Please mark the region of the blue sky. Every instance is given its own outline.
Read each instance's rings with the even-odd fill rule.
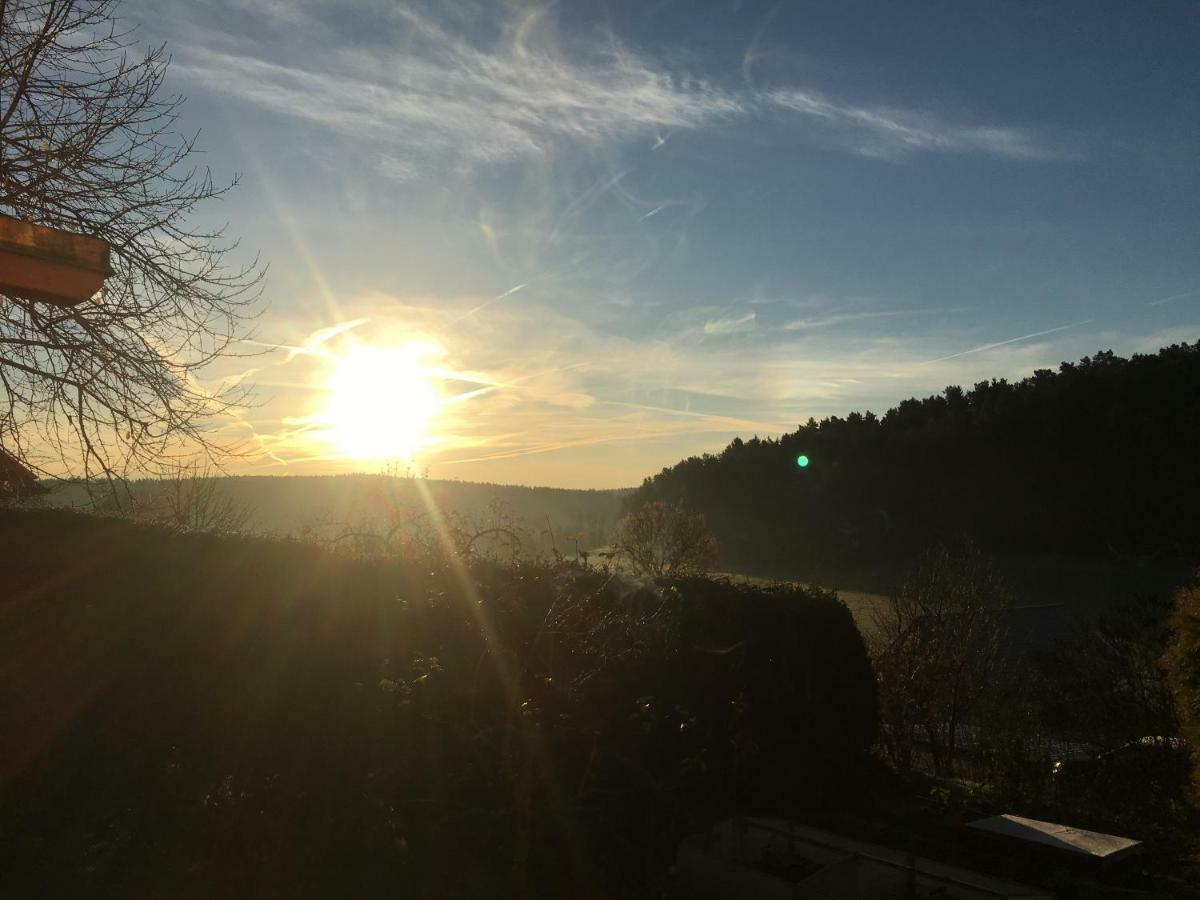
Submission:
[[[872,408],[993,376],[1014,378],[1107,347],[1125,355],[1200,336],[1200,15],[1194,3],[1002,2],[854,3],[658,2],[533,4],[128,0],[123,14],[174,52],[169,87],[188,96],[183,125],[201,130],[207,161],[218,175],[243,174],[239,190],[202,215],[222,219],[272,266],[253,358],[212,374],[254,381],[259,403],[227,427],[260,449],[244,470],[275,474],[370,470],[381,460],[350,459],[317,428],[331,366],[356,346],[420,346],[444,403],[416,461],[437,477],[588,487],[629,485],[686,455],[719,448],[735,435],[778,434],[813,416]],[[379,416],[404,415],[404,385],[378,385]]]

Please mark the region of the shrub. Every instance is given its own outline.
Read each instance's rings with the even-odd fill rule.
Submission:
[[[655,577],[674,577],[705,572],[711,568],[717,557],[717,544],[708,529],[702,515],[689,513],[683,506],[656,501],[630,511],[616,526],[611,542],[615,550],[629,561],[635,572]]]
[[[1171,640],[1163,657],[1163,661],[1181,725],[1180,733],[1190,744],[1194,762],[1196,753],[1200,746],[1200,571],[1192,583],[1178,590],[1171,619]],[[1200,766],[1193,766],[1193,792],[1200,800]]]
[[[987,713],[1012,702],[1016,687],[1011,677],[1013,667],[1005,652],[1005,632],[1000,616],[1009,596],[992,563],[972,548],[961,551],[939,546],[929,550],[902,586],[879,612],[874,630],[873,662],[880,681],[882,718],[886,728],[885,750],[895,764],[907,769],[914,764],[914,747],[920,742],[928,748],[936,775],[953,775],[965,736],[973,728],[990,741]],[[995,704],[998,695],[1005,703]]]
[[[185,873],[190,890],[200,894],[252,893],[256,877],[287,895],[496,895],[498,884],[542,883],[550,894],[645,884],[688,830],[722,812],[821,802],[844,785],[874,739],[874,684],[858,634],[846,608],[830,593],[780,588],[761,590],[695,578],[649,586],[569,565],[424,557],[367,559],[331,553],[304,543],[179,533],[126,521],[48,512],[0,514],[0,538],[9,555],[0,573],[0,647],[9,675],[0,686],[0,718],[21,727],[0,730],[0,833],[11,852],[0,871],[0,894],[178,893]]]

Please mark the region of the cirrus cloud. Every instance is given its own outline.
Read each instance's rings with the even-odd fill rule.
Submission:
[[[797,142],[835,147],[865,158],[897,160],[919,153],[978,153],[1022,161],[1070,160],[1072,155],[1031,130],[1007,124],[953,121],[924,110],[844,102],[806,87],[789,86],[765,90],[728,87],[667,68],[629,48],[612,35],[590,42],[576,41],[563,51],[552,19],[543,11],[495,26],[501,36],[487,44],[444,28],[427,13],[399,6],[380,19],[380,32],[393,32],[398,46],[354,42],[320,31],[322,45],[273,60],[238,35],[220,34],[181,47],[172,71],[201,88],[275,114],[309,123],[381,148],[379,171],[399,181],[411,181],[422,169],[449,164],[467,168],[546,157],[564,144],[600,145],[644,138],[661,147],[663,133],[695,131],[734,122],[795,122]],[[267,5],[255,14],[269,19],[275,7]]]

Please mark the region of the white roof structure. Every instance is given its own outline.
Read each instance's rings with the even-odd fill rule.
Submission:
[[[983,832],[1015,840],[1027,842],[1063,852],[1078,858],[1086,858],[1106,863],[1135,854],[1142,848],[1142,843],[1136,840],[1008,814],[1004,814],[972,822],[967,827]]]
[[[676,886],[688,892],[685,896],[766,900],[795,900],[802,897],[817,900],[902,900],[937,897],[958,900],[1054,900],[1052,891],[917,856],[903,850],[873,844],[783,820],[738,817],[719,823],[710,833],[691,836],[680,845],[674,870]]]

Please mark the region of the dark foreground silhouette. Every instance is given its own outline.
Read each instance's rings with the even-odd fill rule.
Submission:
[[[303,543],[177,534],[123,521],[52,512],[0,512],[0,661],[0,894],[7,896],[613,896],[655,885],[682,837],[729,813],[748,809],[787,812],[846,804],[876,733],[875,686],[863,645],[846,608],[829,593],[791,589],[760,590],[697,579],[643,586],[574,567],[426,558],[405,561],[348,559]]]

